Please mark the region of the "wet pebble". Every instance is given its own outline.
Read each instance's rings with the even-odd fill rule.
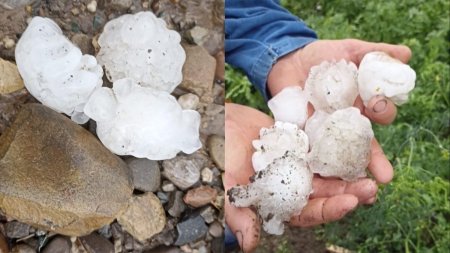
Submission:
[[[211,224],[210,224],[208,232],[214,237],[217,238],[222,236],[223,235],[223,231],[224,229],[222,225],[217,221],[216,221]]]
[[[178,237],[176,241],[175,240],[175,245],[182,245],[193,242],[205,236],[208,230],[208,228],[205,223],[202,217],[200,216],[196,216],[188,219],[178,224],[177,225]]]
[[[178,98],[178,102],[184,110],[196,110],[199,104],[199,98],[197,95],[190,93],[188,93],[183,95]]]
[[[206,186],[202,185],[202,186],[189,190],[186,194],[183,199],[185,203],[195,208],[203,206],[215,200],[217,196],[217,190],[209,186]]]
[[[198,153],[196,153],[188,156],[180,155],[172,159],[163,161],[163,175],[174,184],[181,189],[184,190],[192,186],[198,182],[200,178],[200,170],[207,164],[208,160],[205,156]]]
[[[185,211],[186,207],[185,203],[183,201],[183,192],[179,191],[175,191],[177,192],[172,193],[167,208],[168,213],[173,217],[180,217],[181,214]]]
[[[204,208],[200,211],[200,215],[205,221],[205,222],[209,224],[215,221],[216,217],[215,213],[215,209],[210,206],[208,206]]]
[[[146,192],[155,192],[159,189],[161,182],[161,177],[160,168],[158,162],[150,160],[143,158],[130,158],[125,161],[131,170],[132,174],[134,188],[141,191]]]

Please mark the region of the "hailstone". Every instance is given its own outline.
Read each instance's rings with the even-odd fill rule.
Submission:
[[[361,115],[359,109],[352,107],[336,111],[326,118],[319,130],[320,134],[315,137],[316,139],[312,146],[311,152],[307,155],[308,165],[313,173],[317,173],[325,177],[339,177],[347,181],[353,181],[366,176],[366,169],[370,161],[371,149],[371,142],[374,136],[369,119]]]
[[[308,78],[305,83],[305,91],[309,94],[309,99],[315,110],[322,110],[331,113],[336,110],[346,108],[352,106],[358,94],[357,75],[357,66],[353,63],[342,60],[338,62],[331,62],[325,61],[318,65],[311,68]]]
[[[231,204],[237,207],[248,207],[252,206],[256,208],[263,222],[263,227],[265,231],[271,234],[281,235],[284,231],[284,222],[289,221],[292,216],[299,215],[307,202],[312,189],[312,180],[313,174],[307,167],[305,160],[301,159],[291,153],[287,152],[284,156],[277,158],[263,170],[256,172],[256,174],[250,178],[251,183],[244,186],[237,186],[232,188],[227,192]]]
[[[272,112],[276,121],[288,122],[299,125],[299,127],[303,129],[305,123],[308,116],[307,107],[308,101],[308,97],[303,89],[299,86],[290,86],[285,88],[274,97],[268,101],[268,106]]]
[[[358,86],[360,95],[365,105],[368,103],[371,98],[377,95],[382,95],[389,98],[398,105],[400,105],[406,102],[408,98],[408,93],[415,87],[416,72],[409,66],[383,52],[372,52],[365,55],[360,64],[358,72]]]
[[[40,102],[56,111],[61,112],[71,116],[72,120],[80,124],[87,122],[89,118],[82,112],[89,97],[95,89],[101,86],[103,73],[101,66],[97,64],[95,57],[88,55],[82,55],[82,52],[64,36],[61,30],[55,22],[48,18],[34,17],[31,21],[19,40],[15,50],[15,56],[18,69],[23,79],[27,90]]]
[[[140,158],[147,158],[151,160],[161,160],[173,158],[180,150],[190,155],[201,147],[199,136],[200,114],[192,110],[183,110],[175,98],[167,92],[141,86],[131,79],[119,79],[113,83],[113,88],[102,87],[93,93],[85,108],[85,113],[97,122],[97,134],[102,143],[115,154],[122,155],[130,155]]]
[[[308,137],[297,125],[286,122],[276,122],[271,128],[260,128],[260,139],[254,140],[252,143],[255,150],[252,157],[252,163],[255,171],[260,171],[265,169],[274,159],[282,157],[286,152],[290,152],[292,156],[305,159],[308,148]]]
[[[134,15],[128,14],[124,15],[110,21],[106,24],[103,31],[98,40],[100,48],[97,58],[100,64],[105,66],[105,72],[108,79],[113,82],[123,78],[131,78],[137,81],[137,83],[143,86],[150,87],[171,93],[182,80],[182,69],[186,56],[184,51],[180,44],[181,36],[175,31],[169,30],[163,20],[158,18],[151,12],[140,12]]]
[[[312,148],[313,144],[323,135],[322,130],[323,132],[323,128],[321,127],[326,120],[330,115],[329,113],[320,110],[316,110],[313,114],[306,122],[305,128],[305,132],[308,137],[310,147]]]

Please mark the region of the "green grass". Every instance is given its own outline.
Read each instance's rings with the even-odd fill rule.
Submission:
[[[371,41],[408,45],[414,53],[410,63],[417,73],[416,87],[410,96],[409,102],[399,108],[398,117],[392,125],[386,127],[374,126],[375,134],[395,169],[395,177],[392,183],[380,188],[377,204],[370,207],[362,207],[341,221],[317,228],[317,233],[328,242],[360,252],[447,252],[450,248],[450,206],[449,202],[450,180],[450,110],[450,55],[450,12],[450,2],[446,0],[437,0],[361,1],[357,0],[335,1],[328,0],[314,1],[281,0],[282,4],[293,13],[300,17],[324,39],[356,38]],[[240,72],[227,66],[226,97],[234,102],[246,104],[267,112],[267,107],[262,99]]]

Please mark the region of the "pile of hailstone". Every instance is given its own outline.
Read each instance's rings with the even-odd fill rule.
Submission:
[[[370,161],[371,143],[374,136],[370,121],[356,108],[352,106],[359,93],[365,105],[371,98],[378,95],[386,96],[399,105],[407,101],[409,92],[414,88],[416,75],[410,67],[382,52],[372,52],[365,55],[358,69],[352,62],[341,61],[325,62],[311,68],[304,90],[300,87],[287,87],[268,102],[269,107],[274,115],[275,123],[272,127],[260,129],[260,139],[252,141],[255,151],[252,158],[252,163],[256,174],[251,177],[248,185],[232,187],[228,192],[230,203],[237,207],[255,207],[263,222],[263,227],[266,232],[279,235],[284,232],[284,221],[289,221],[292,216],[299,215],[306,204],[311,193],[313,172],[325,177],[337,177],[347,181],[353,181],[366,176],[366,169]],[[309,101],[315,109],[314,114],[308,119],[307,105]]]
[[[99,138],[106,147],[118,155],[132,155],[136,157],[160,160],[174,158],[179,151],[191,154],[201,147],[199,136],[200,114],[192,110],[183,110],[171,93],[182,80],[182,69],[186,56],[180,44],[181,39],[178,33],[167,28],[165,22],[150,12],[141,12],[133,15],[127,14],[108,22],[99,38],[100,50],[96,58],[91,55],[82,55],[81,51],[65,37],[56,23],[48,18],[34,17],[18,42],[15,53],[17,65],[26,87],[33,96],[43,104],[57,111],[69,115],[75,123],[84,124],[91,118],[97,122],[97,133]],[[107,77],[113,84],[113,89],[102,87],[103,67]]]

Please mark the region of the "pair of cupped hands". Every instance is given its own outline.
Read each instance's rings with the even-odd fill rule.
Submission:
[[[393,167],[385,156],[382,149],[375,138],[372,140],[371,159],[368,169],[374,178],[363,178],[351,183],[337,179],[328,179],[315,175],[313,179],[313,191],[307,204],[300,215],[291,218],[290,225],[304,227],[312,226],[340,219],[359,205],[372,204],[376,201],[377,185],[389,183],[393,177]],[[383,51],[407,64],[411,56],[411,50],[406,46],[381,43],[373,43],[352,39],[345,40],[318,40],[279,59],[273,66],[269,74],[267,82],[269,93],[274,96],[287,86],[297,85],[304,87],[310,68],[324,61],[345,59],[353,62],[358,66],[365,54],[372,51]],[[274,120],[264,113],[242,105],[227,103],[226,108],[225,131],[226,136],[225,147],[226,159],[224,181],[226,191],[237,184],[244,185],[249,183],[249,177],[254,174],[251,159],[253,152],[252,141],[259,138],[259,130],[263,127],[269,127],[274,124]],[[235,208],[226,198],[225,207],[226,222],[236,237],[243,252],[251,252],[258,246],[261,227],[256,213],[248,208]],[[396,106],[388,99],[380,95],[371,99],[366,107],[359,96],[356,100],[354,106],[359,108],[363,114],[373,122],[384,125],[390,124],[396,118]],[[309,106],[309,116],[313,114],[313,108]]]

